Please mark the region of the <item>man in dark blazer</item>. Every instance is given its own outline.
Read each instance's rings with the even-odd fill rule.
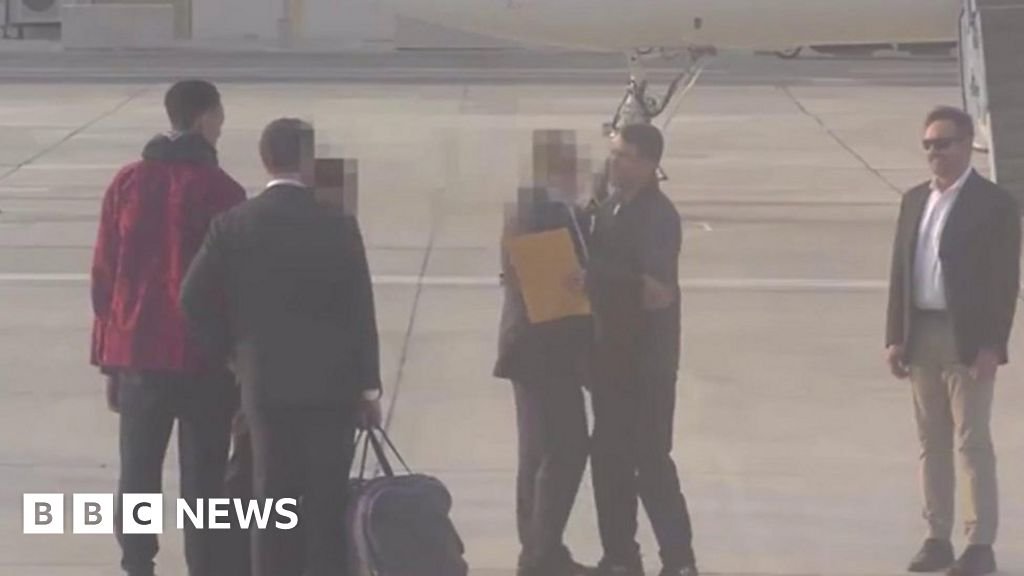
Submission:
[[[596,212],[585,284],[593,304],[596,347],[592,391],[594,419],[591,464],[598,521],[604,555],[598,567],[599,576],[643,576],[644,568],[636,535],[638,527],[638,500],[643,502],[660,550],[661,576],[698,576],[689,511],[672,454],[677,378],[681,353],[681,293],[679,283],[679,260],[682,242],[682,220],[672,201],[660,190],[657,175],[665,144],[659,129],[647,124],[635,124],[626,127],[613,139],[607,174],[614,191]]]
[[[183,284],[182,304],[197,339],[232,366],[240,382],[243,412],[252,434],[255,500],[301,498],[299,521],[305,546],[305,574],[338,574],[344,572],[344,514],[355,426],[379,423],[380,378],[378,341],[371,281],[359,227],[353,218],[316,202],[312,188],[313,128],[297,119],[279,119],[266,126],[260,144],[261,159],[273,179],[262,194],[216,219]],[[297,576],[299,561],[283,551],[291,549],[299,531],[275,529],[276,514],[267,529],[252,530],[252,564],[254,576]]]
[[[522,576],[576,576],[586,573],[586,568],[574,561],[562,538],[578,492],[588,455],[588,433],[584,392],[586,372],[593,337],[590,317],[572,317],[531,325],[515,271],[503,246],[502,257],[504,300],[500,326],[498,358],[493,375],[512,381],[516,400],[519,455],[517,482],[517,524],[521,547],[517,575]],[[569,231],[582,267],[586,257],[587,216],[575,203],[578,196],[577,151],[569,131],[539,130],[534,133],[533,162],[535,186],[520,189],[517,208],[508,215],[502,237],[560,229]],[[571,289],[572,278],[566,278],[567,289]]]
[[[971,116],[957,109],[942,107],[931,112],[926,119],[923,143],[934,177],[904,195],[894,243],[887,322],[887,360],[894,377],[911,380],[918,432],[922,447],[921,472],[924,495],[924,516],[929,526],[928,538],[908,569],[914,572],[947,571],[952,576],[979,576],[996,571],[993,549],[998,523],[996,463],[990,427],[996,369],[1009,361],[1007,348],[1019,293],[1020,239],[1020,216],[1017,204],[1007,192],[975,172],[970,164],[974,131]],[[951,541],[955,503],[955,451],[968,483],[969,510],[966,520],[967,547],[959,559],[955,559]]]

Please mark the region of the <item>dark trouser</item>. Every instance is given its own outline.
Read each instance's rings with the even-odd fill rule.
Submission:
[[[154,573],[154,560],[159,549],[157,535],[124,535],[122,527],[121,494],[161,494],[163,464],[174,422],[178,421],[181,496],[194,506],[196,500],[223,496],[223,480],[229,442],[230,420],[237,403],[237,392],[229,371],[199,375],[147,372],[126,372],[122,374],[119,396],[120,412],[120,457],[121,465],[115,521],[117,537],[122,549],[122,569],[134,576],[148,576]],[[185,553],[190,576],[217,576],[221,574],[217,532],[196,530],[186,521]]]
[[[577,382],[551,379],[514,383],[518,422],[519,462],[517,481],[517,526],[522,549],[519,563],[522,571],[542,573],[550,567],[564,566],[572,558],[562,540],[576,498],[588,456],[588,432],[583,390]]]
[[[299,529],[278,529],[274,523],[289,521],[273,513],[267,530],[251,530],[253,576],[338,576],[346,574],[345,517],[349,473],[354,452],[354,417],[352,411],[329,409],[269,408],[245,411],[252,438],[254,495],[257,500],[290,498],[299,500]],[[296,556],[294,551],[304,549],[304,559]]]
[[[240,499],[247,502],[253,498],[253,453],[251,435],[243,414],[240,410],[236,415],[232,427],[232,449],[228,463],[225,481],[227,497]],[[224,536],[224,553],[228,567],[225,576],[250,576],[252,572],[252,551],[250,530],[242,527],[240,521],[233,515],[230,519],[231,528]],[[292,544],[294,549],[284,553],[295,559],[297,566],[302,567],[303,555],[301,538],[297,538]],[[297,526],[296,531],[302,532]]]
[[[600,533],[606,560],[618,564],[632,564],[640,559],[640,546],[636,543],[638,499],[642,500],[657,540],[663,566],[678,568],[693,563],[691,523],[675,465],[671,457],[675,400],[676,373],[672,370],[658,371],[637,362],[638,370],[623,371],[620,367],[605,367],[597,372],[592,392],[595,422],[594,437],[592,443],[592,470]]]

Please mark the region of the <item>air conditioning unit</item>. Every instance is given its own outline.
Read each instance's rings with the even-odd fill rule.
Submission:
[[[59,24],[61,20],[61,5],[63,0],[8,0],[9,7],[10,24],[16,25],[29,24]]]

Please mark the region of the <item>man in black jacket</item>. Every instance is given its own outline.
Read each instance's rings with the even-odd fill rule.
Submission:
[[[604,555],[598,571],[607,576],[643,576],[639,546],[636,542],[638,499],[642,500],[660,548],[663,576],[697,575],[689,514],[671,454],[678,365],[680,358],[681,309],[678,276],[678,261],[681,248],[681,219],[672,202],[659,188],[657,173],[664,145],[660,132],[651,125],[641,124],[626,126],[613,142],[608,174],[615,192],[601,205],[596,217],[587,272],[587,286],[594,309],[596,344],[593,396],[595,425],[591,456],[594,488]]]
[[[993,550],[998,524],[996,462],[990,428],[995,379],[998,366],[1008,363],[1008,344],[1019,290],[1021,225],[1018,205],[1008,193],[974,171],[970,164],[974,132],[972,118],[960,109],[941,107],[928,114],[923,142],[934,177],[903,196],[893,253],[887,323],[888,364],[894,376],[912,381],[917,426],[922,446],[921,473],[925,499],[924,516],[929,525],[928,539],[909,567],[914,573],[947,570],[954,576],[980,576],[997,570]],[[970,511],[966,523],[968,547],[955,563],[951,539],[954,520],[955,486],[954,445],[969,484]]]
[[[254,494],[259,504],[267,499],[302,498],[299,522],[306,549],[305,574],[336,574],[344,570],[344,514],[355,427],[379,422],[380,375],[378,341],[371,281],[360,231],[355,219],[317,203],[312,189],[313,137],[311,126],[294,119],[280,119],[266,126],[259,145],[264,165],[273,178],[262,194],[216,219],[183,284],[182,304],[195,335],[208,349],[229,360],[240,382],[243,411],[251,431],[254,461]],[[298,562],[286,553],[298,531],[275,529],[276,513],[266,530],[252,530],[254,576],[298,575]]]
[[[518,569],[519,576],[575,576],[585,573],[585,568],[576,563],[562,540],[588,458],[588,435],[584,393],[586,363],[590,356],[592,333],[590,317],[571,317],[532,325],[527,314],[526,305],[506,250],[502,250],[504,299],[499,340],[499,352],[493,375],[512,381],[515,394],[519,443],[517,486],[517,526],[522,549]],[[534,133],[533,163],[535,186],[520,189],[517,209],[509,216],[503,236],[563,229],[572,237],[581,266],[586,257],[587,216],[574,204],[578,196],[577,151],[570,131],[539,130]],[[568,290],[573,279],[565,278]]]

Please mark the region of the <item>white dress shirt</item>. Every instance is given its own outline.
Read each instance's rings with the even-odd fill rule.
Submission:
[[[281,175],[268,182],[265,189],[283,185],[304,188],[308,186],[301,181],[301,176],[296,174],[294,175],[288,174],[290,175]]]
[[[927,310],[946,310],[947,306],[944,276],[939,252],[944,229],[950,214],[963,186],[973,172],[973,168],[968,168],[962,176],[947,189],[941,191],[933,179],[931,186],[931,191],[920,224],[914,264],[914,303],[917,308]]]

